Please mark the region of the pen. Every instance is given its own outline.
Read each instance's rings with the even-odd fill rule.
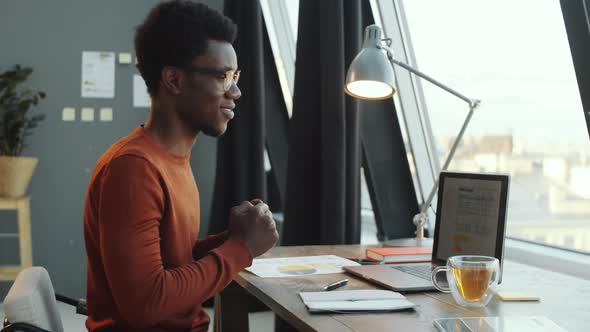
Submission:
[[[326,286],[322,289],[325,291],[328,291],[336,289],[346,285],[348,283],[348,279],[342,279]]]

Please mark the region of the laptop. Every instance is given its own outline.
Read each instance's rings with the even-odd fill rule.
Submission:
[[[344,267],[345,271],[395,291],[409,292],[435,290],[431,280],[431,272],[436,266],[445,265],[449,257],[459,255],[481,255],[497,257],[502,267],[509,182],[509,175],[470,173],[440,172],[432,256],[431,263],[388,264],[353,266]],[[501,267],[499,279],[501,283],[502,269]]]

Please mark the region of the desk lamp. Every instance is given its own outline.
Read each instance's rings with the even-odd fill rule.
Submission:
[[[370,25],[365,28],[365,35],[362,49],[352,61],[347,73],[345,87],[345,92],[356,98],[368,100],[380,100],[390,98],[395,94],[393,65],[395,64],[424,79],[464,101],[469,105],[469,111],[441,169],[443,171],[447,169],[461,140],[475,109],[479,106],[481,101],[477,99],[470,99],[458,92],[414,68],[393,58],[393,52],[388,46],[383,44],[384,41],[390,43],[390,39],[382,40],[382,29],[376,25]],[[423,226],[428,220],[427,211],[438,188],[439,178],[438,176],[427,198],[421,207],[420,212],[413,217],[413,222],[416,227],[416,240],[421,241],[424,235]]]

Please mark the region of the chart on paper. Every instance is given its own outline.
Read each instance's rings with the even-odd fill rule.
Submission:
[[[323,255],[321,256],[312,256],[292,257],[261,259],[254,259],[252,265],[246,270],[258,276],[266,278],[273,277],[290,277],[321,274],[339,273],[344,272],[342,266],[357,266],[361,264],[335,255]]]

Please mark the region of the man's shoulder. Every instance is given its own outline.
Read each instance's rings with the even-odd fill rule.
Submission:
[[[109,147],[98,160],[96,169],[103,169],[111,165],[114,161],[121,162],[128,161],[129,162],[149,164],[153,166],[154,162],[152,161],[153,153],[150,153],[150,144],[136,131],[122,138]]]
[[[133,134],[128,136],[121,139],[114,144],[105,152],[104,156],[111,156],[110,160],[112,160],[124,157],[134,157],[142,159],[149,160],[152,155],[149,151],[150,147],[146,142],[139,137],[135,137]]]

